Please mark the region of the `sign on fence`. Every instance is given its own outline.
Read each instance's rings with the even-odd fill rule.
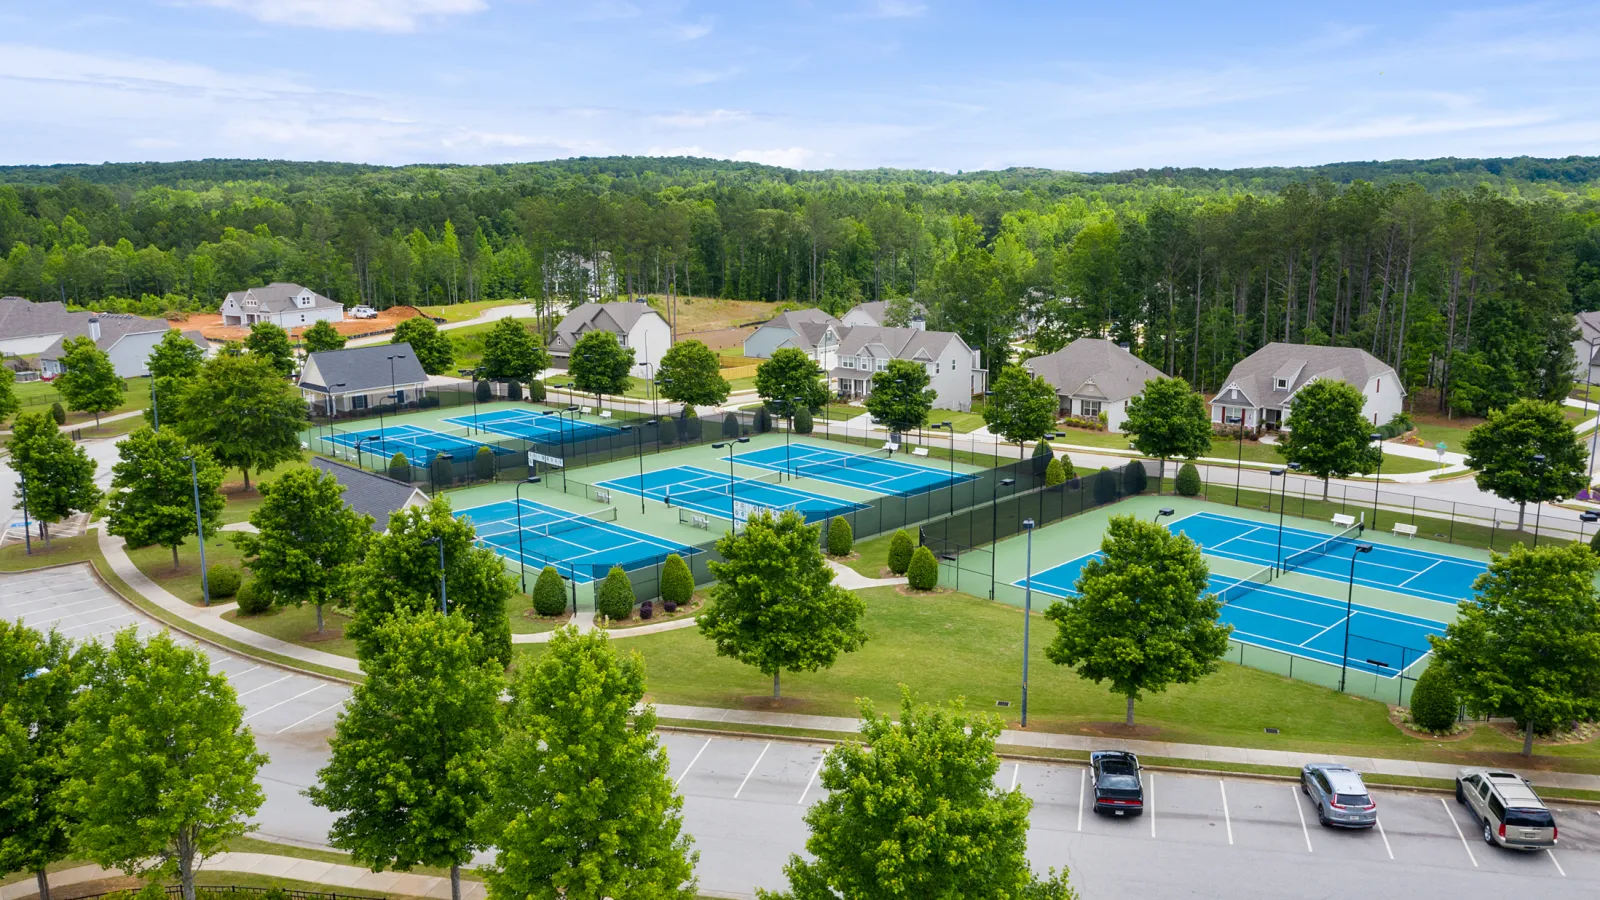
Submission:
[[[564,460],[560,457],[551,456],[532,450],[527,451],[528,462],[530,467],[537,463],[542,462],[553,467],[559,468],[564,467]]]

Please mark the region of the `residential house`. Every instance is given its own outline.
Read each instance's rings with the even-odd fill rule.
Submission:
[[[777,349],[792,348],[801,349],[814,359],[820,359],[821,353],[831,349],[837,344],[839,329],[843,322],[819,309],[808,308],[783,313],[764,323],[745,339],[743,352],[746,357],[763,359],[770,358]]]
[[[1212,423],[1253,428],[1281,426],[1286,420],[1298,390],[1317,379],[1334,379],[1353,385],[1365,395],[1363,413],[1374,426],[1384,424],[1401,411],[1405,394],[1395,370],[1359,348],[1303,345],[1271,342],[1235,365],[1212,402]]]
[[[1574,374],[1578,383],[1587,385],[1600,383],[1600,312],[1591,311],[1578,313],[1576,317],[1580,335],[1573,342],[1576,363]]]
[[[380,534],[387,532],[391,514],[407,508],[427,505],[429,500],[426,494],[409,483],[399,481],[353,466],[320,457],[312,457],[311,464],[314,469],[333,475],[345,489],[341,499],[354,511],[373,517],[372,530]],[[354,459],[355,451],[349,450],[350,457]]]
[[[1161,372],[1113,341],[1097,338],[1084,338],[1075,341],[1055,353],[1029,358],[1022,363],[1025,369],[1049,383],[1056,389],[1061,414],[1092,420],[1104,414],[1108,430],[1120,432],[1127,416],[1127,401],[1142,393],[1147,380],[1163,377]]]
[[[343,305],[297,284],[275,282],[270,284],[229,293],[222,302],[220,309],[223,325],[247,326],[260,322],[274,324],[286,330],[309,326],[318,321],[341,322],[345,316]]]
[[[887,324],[886,319],[891,301],[874,301],[859,304],[846,312],[841,321],[846,326],[883,326]],[[905,327],[924,329],[927,312],[926,307],[919,302],[912,301],[911,306],[912,310],[910,318]]]
[[[346,412],[359,413],[393,399],[394,405],[401,406],[418,401],[428,380],[409,343],[371,345],[309,354],[299,374],[298,386],[303,397],[318,415],[333,417]]]
[[[125,314],[70,311],[59,301],[36,303],[20,297],[0,297],[0,355],[37,358],[44,377],[51,378],[63,372],[64,343],[71,338],[88,336],[108,355],[118,376],[125,378],[148,375],[148,357],[172,325],[166,321]],[[199,332],[190,330],[182,333],[208,354],[211,346]]]
[[[601,330],[613,332],[623,346],[633,348],[635,365],[629,374],[641,378],[653,378],[658,363],[672,343],[672,330],[666,321],[642,299],[636,302],[585,303],[575,308],[562,319],[548,348],[556,368],[568,368],[572,350],[583,335],[592,331]]]
[[[821,354],[821,362],[834,391],[846,400],[870,396],[872,374],[887,369],[889,360],[898,359],[921,363],[928,372],[931,388],[936,391],[935,408],[970,411],[973,396],[983,393],[987,384],[987,372],[981,366],[981,351],[970,348],[960,336],[952,332],[932,332],[911,328],[893,328],[869,326],[851,327],[839,326],[837,348]]]

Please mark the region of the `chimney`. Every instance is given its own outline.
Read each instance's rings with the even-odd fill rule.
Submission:
[[[100,338],[101,334],[98,315],[91,314],[88,320],[88,334],[91,339],[97,342]]]
[[[1119,342],[1118,346],[1125,351],[1130,351],[1130,344],[1127,342]]]
[[[916,314],[911,317],[909,324],[910,328],[920,331],[925,331],[926,325],[924,317],[920,314]]]

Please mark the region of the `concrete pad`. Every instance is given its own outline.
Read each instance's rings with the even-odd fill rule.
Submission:
[[[289,879],[310,882],[318,882],[337,865],[332,863],[308,860],[300,860],[281,876]]]

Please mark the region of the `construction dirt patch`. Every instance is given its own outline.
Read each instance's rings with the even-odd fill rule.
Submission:
[[[398,322],[425,314],[413,306],[396,306],[380,311],[374,319],[359,319],[349,318],[332,324],[338,332],[350,338],[376,333],[384,333],[394,328]],[[183,321],[176,324],[183,329],[198,329],[209,341],[243,341],[249,334],[249,327],[223,325],[221,313],[192,313]],[[289,329],[291,338],[297,338],[309,325]]]

